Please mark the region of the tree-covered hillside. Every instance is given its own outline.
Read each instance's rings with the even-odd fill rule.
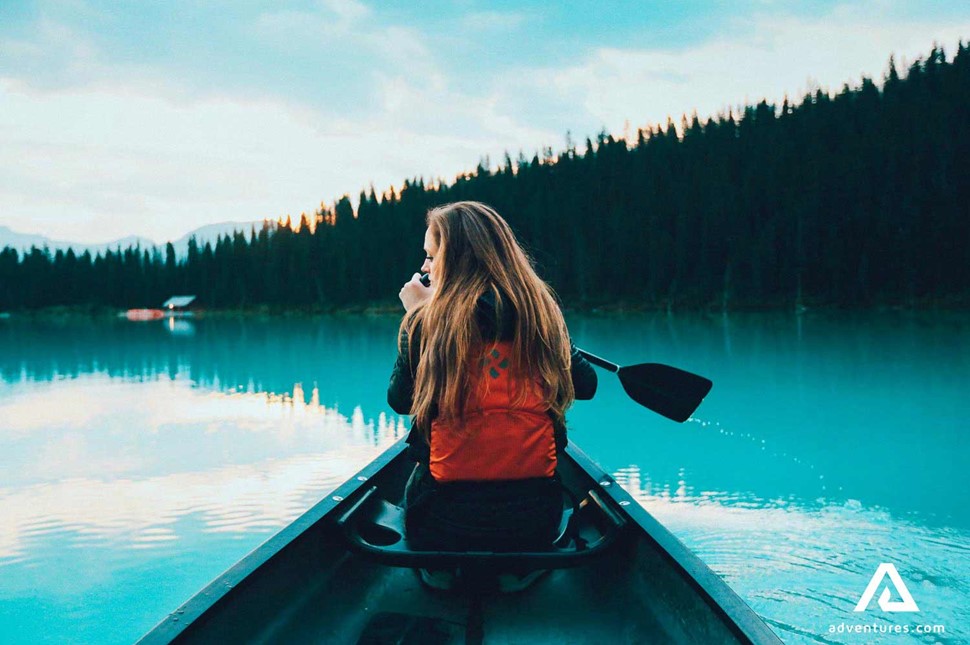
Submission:
[[[532,157],[506,158],[493,169],[487,163],[449,183],[410,180],[381,196],[365,190],[355,211],[347,196],[298,226],[270,227],[189,249],[188,257],[133,248],[95,257],[35,249],[22,258],[11,248],[0,252],[0,311],[56,305],[156,306],[173,293],[194,293],[207,308],[271,307],[322,310],[395,301],[399,287],[421,264],[425,212],[431,206],[467,198],[487,202],[506,217],[567,305],[627,304],[636,306],[721,308],[904,305],[966,305],[970,297],[970,48],[962,43],[952,60],[939,48],[899,73],[891,59],[888,74],[878,85],[868,78],[833,95],[821,90],[780,106],[762,103],[704,121],[695,117],[640,130],[633,141],[602,134],[593,141]]]

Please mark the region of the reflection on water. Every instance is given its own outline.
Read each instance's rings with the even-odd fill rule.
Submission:
[[[0,518],[0,642],[131,642],[202,586],[320,499],[404,433],[406,422],[386,409],[381,388],[365,387],[361,368],[389,374],[386,353],[394,348],[394,328],[362,338],[347,331],[276,323],[253,328],[230,321],[212,326],[186,321],[174,328],[166,321],[141,325],[125,322],[27,325],[13,319],[0,326]]]
[[[250,532],[279,528],[307,508],[319,493],[339,484],[350,472],[342,463],[361,464],[360,458],[348,458],[350,453],[373,457],[375,447],[384,447],[403,434],[404,426],[398,417],[365,421],[359,407],[350,418],[300,399],[299,387],[293,396],[209,393],[192,389],[184,382],[114,385],[96,377],[86,377],[52,392],[34,390],[0,405],[0,417],[5,420],[8,441],[18,433],[34,459],[17,470],[5,463],[17,454],[8,452],[1,458],[8,492],[0,501],[0,564],[30,556],[24,540],[42,537],[51,530],[75,532],[79,537],[69,546],[81,546],[108,540],[121,547],[148,547],[179,539],[171,527],[187,516],[197,516],[202,532]],[[45,411],[32,418],[30,410]]]
[[[970,615],[966,602],[970,589],[965,575],[970,559],[970,534],[950,528],[928,527],[897,519],[884,510],[865,508],[857,500],[811,507],[779,500],[757,502],[727,491],[697,491],[682,479],[674,491],[666,484],[657,485],[635,465],[615,472],[616,480],[648,510],[720,574],[759,613],[786,642],[833,642],[870,643],[876,640],[872,635],[829,634],[832,624],[944,624],[949,636],[942,642],[959,642]],[[879,563],[892,561],[922,610],[916,617],[872,611],[860,615],[853,610]],[[914,637],[892,635],[892,642],[920,642]],[[937,642],[932,637],[921,642]]]
[[[654,479],[675,487],[682,469],[699,489],[732,491],[756,503],[777,498],[802,502],[859,500],[866,506],[888,509],[898,516],[918,516],[918,522],[970,528],[970,506],[953,502],[970,488],[970,459],[965,391],[970,369],[970,320],[966,315],[931,318],[920,316],[815,317],[741,316],[729,319],[668,319],[662,316],[621,321],[594,317],[574,326],[601,354],[621,362],[655,361],[675,365],[711,377],[715,386],[690,423],[676,425],[629,403],[616,378],[601,376],[596,402],[576,404],[572,414],[573,436],[607,468],[615,470],[635,462]]]
[[[5,321],[0,327],[0,382],[48,381],[95,373],[137,381],[183,377],[200,387],[251,392],[291,393],[294,383],[300,383],[308,394],[314,386],[323,394],[322,403],[333,406],[341,396],[350,408],[370,400],[383,406],[383,381],[389,375],[396,339],[397,320],[386,317],[348,319],[334,318],[312,321],[304,319],[260,321],[241,319],[204,320],[167,320],[135,323],[122,319],[90,323],[71,321]],[[190,325],[191,332],[172,333],[171,323]]]
[[[405,420],[390,412],[383,397],[395,350],[397,320],[391,318],[257,319],[72,322],[30,322],[13,318],[0,320],[0,552],[0,642],[130,642],[199,588],[323,496],[405,431]],[[879,562],[894,562],[919,603],[921,619],[947,624],[946,642],[958,642],[970,616],[965,571],[970,570],[970,511],[963,500],[970,485],[964,393],[970,369],[970,320],[965,316],[753,316],[708,319],[661,316],[573,317],[570,325],[578,345],[623,364],[648,361],[673,364],[711,377],[716,387],[692,420],[678,426],[630,403],[615,377],[603,373],[596,400],[578,403],[570,413],[570,436],[732,585],[788,642],[870,642],[825,632],[830,623],[862,623],[851,610]],[[901,624],[910,619],[865,613],[865,619]]]

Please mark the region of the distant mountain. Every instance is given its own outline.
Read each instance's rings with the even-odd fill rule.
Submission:
[[[215,246],[219,238],[240,231],[245,234],[248,240],[251,230],[254,229],[258,232],[262,227],[263,221],[255,221],[251,222],[225,222],[207,225],[194,230],[188,233],[172,243],[178,257],[185,257],[187,254],[189,239],[194,236],[201,249],[207,242]]]
[[[31,247],[42,248],[46,246],[52,253],[59,249],[65,251],[69,248],[73,248],[76,254],[80,254],[87,250],[94,254],[99,252],[103,254],[107,249],[126,248],[137,245],[143,248],[152,248],[156,242],[147,238],[136,236],[131,236],[99,244],[88,244],[56,240],[37,234],[20,233],[8,227],[0,226],[0,248],[11,247],[22,253],[29,251]]]
[[[5,226],[0,226],[0,248],[7,247],[13,248],[19,251],[31,248],[31,246],[42,247],[46,245],[51,248],[54,248],[51,240],[41,235],[19,233]]]
[[[46,246],[53,253],[60,249],[65,251],[72,247],[78,256],[88,250],[93,255],[99,253],[104,254],[108,249],[115,250],[119,247],[123,250],[136,245],[145,250],[149,250],[156,246],[164,252],[165,243],[159,244],[145,237],[131,236],[99,244],[89,244],[56,240],[37,234],[20,233],[6,226],[0,226],[0,248],[9,247],[16,249],[20,253],[28,252],[31,247],[42,248]],[[247,222],[225,222],[203,226],[188,233],[172,243],[178,257],[184,257],[187,253],[189,239],[194,236],[201,247],[208,243],[215,244],[220,236],[231,235],[236,231],[242,231],[248,236],[252,228],[260,231],[263,221]]]

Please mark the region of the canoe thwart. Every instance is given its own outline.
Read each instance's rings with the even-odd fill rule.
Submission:
[[[611,508],[594,490],[590,490],[574,507],[565,509],[560,535],[547,551],[524,552],[440,551],[426,551],[411,549],[404,536],[404,510],[382,498],[376,485],[365,491],[336,521],[352,550],[386,565],[399,567],[428,568],[458,567],[502,562],[545,569],[554,569],[578,566],[606,552],[615,541],[626,523],[625,517]]]

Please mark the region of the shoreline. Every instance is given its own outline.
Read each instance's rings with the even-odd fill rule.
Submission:
[[[582,303],[562,307],[565,314],[614,315],[660,313],[675,314],[720,315],[763,313],[786,313],[794,315],[821,313],[959,313],[970,312],[970,301],[954,300],[945,302],[887,303],[850,307],[833,304],[795,307],[764,304],[725,308],[721,307],[680,305],[680,306],[622,302]],[[404,311],[399,303],[373,303],[338,307],[282,308],[264,306],[248,308],[204,309],[194,310],[186,316],[171,316],[177,319],[228,318],[303,318],[337,316],[402,316]],[[0,311],[0,320],[23,319],[68,319],[73,318],[96,319],[124,319],[126,310],[109,307],[82,305]]]

